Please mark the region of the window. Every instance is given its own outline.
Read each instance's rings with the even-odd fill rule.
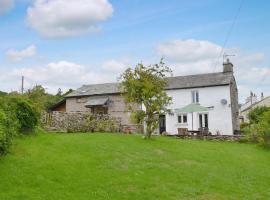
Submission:
[[[180,114],[178,117],[178,123],[182,123],[182,116]]]
[[[204,114],[205,124],[204,123],[205,127],[209,128],[208,127],[208,114]]]
[[[183,124],[183,123],[187,123],[187,115],[185,114],[180,114],[182,115],[178,115],[178,123]]]
[[[187,115],[183,115],[183,123],[187,123]]]
[[[205,127],[208,128],[208,114],[199,114],[199,127],[201,128]]]
[[[193,91],[191,92],[192,94],[192,103],[199,103],[199,92],[197,91]]]

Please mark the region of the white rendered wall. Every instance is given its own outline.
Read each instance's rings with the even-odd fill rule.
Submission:
[[[166,114],[166,131],[170,134],[178,134],[177,128],[187,128],[192,131],[192,115],[190,112],[188,115],[188,123],[183,125],[178,123],[178,114],[175,113],[175,109],[181,108],[193,102],[192,101],[191,91],[195,90],[199,91],[199,102],[201,106],[206,107],[214,107],[208,110],[208,123],[209,131],[213,134],[217,134],[217,131],[224,135],[233,135],[232,121],[232,117],[230,103],[231,105],[230,98],[230,86],[220,86],[200,88],[189,89],[167,90],[167,94],[173,98],[173,103],[168,107],[173,111],[173,115]],[[198,113],[193,113],[193,130],[198,130],[199,124]],[[227,99],[227,104],[225,105],[221,104],[221,99]]]

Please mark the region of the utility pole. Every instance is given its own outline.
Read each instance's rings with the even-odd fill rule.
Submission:
[[[21,85],[21,94],[25,93],[24,92],[24,76],[22,76],[22,78],[21,82],[22,80]]]

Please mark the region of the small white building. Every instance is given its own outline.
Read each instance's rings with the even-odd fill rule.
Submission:
[[[169,107],[172,113],[160,117],[160,123],[159,132],[161,133],[165,131],[169,134],[178,134],[183,130],[196,132],[202,128],[207,129],[211,134],[232,135],[239,131],[238,106],[238,94],[237,87],[233,73],[233,65],[228,61],[222,65],[224,66],[223,72],[174,77],[168,78],[168,87],[166,88],[167,94],[171,97],[173,102]]]

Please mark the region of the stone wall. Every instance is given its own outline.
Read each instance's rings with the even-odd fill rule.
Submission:
[[[137,133],[141,132],[142,128],[137,125],[122,125],[121,118],[113,117],[109,115],[94,115],[89,112],[61,112],[55,111],[48,113],[43,113],[41,121],[43,125],[46,129],[50,131],[69,132],[114,132]]]
[[[234,77],[233,80],[230,86],[231,105],[232,115],[232,121],[234,134],[238,134],[240,131],[239,113],[239,109],[238,94],[237,84],[236,83],[236,82]]]
[[[182,139],[194,139],[205,140],[222,141],[240,141],[244,139],[244,135],[213,135],[203,136],[187,135],[178,135],[175,137]]]

